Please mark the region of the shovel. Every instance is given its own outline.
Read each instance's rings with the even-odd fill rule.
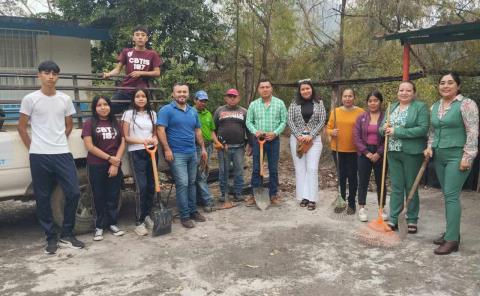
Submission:
[[[156,163],[156,157],[157,147],[156,145],[151,148],[145,146],[146,151],[150,154],[151,159],[155,185],[156,199],[158,206],[152,213],[154,224],[152,231],[152,237],[166,234],[171,233],[172,224],[173,216],[171,209],[166,209],[163,204],[161,200],[160,191],[160,186],[157,168]]]
[[[264,169],[263,163],[264,149],[265,137],[266,136],[262,135],[258,138],[258,142],[260,147],[260,175],[262,182],[262,183],[260,187],[253,188],[253,191],[255,199],[256,204],[259,209],[263,211],[267,209],[271,202],[270,199],[269,193],[267,188],[263,187]]]

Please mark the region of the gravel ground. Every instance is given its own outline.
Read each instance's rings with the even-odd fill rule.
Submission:
[[[322,165],[321,176],[329,182],[322,182],[321,199],[315,212],[300,208],[294,199],[292,170],[285,152],[282,159],[281,186],[284,203],[263,212],[255,208],[247,208],[241,204],[235,208],[206,214],[207,223],[196,223],[195,229],[187,230],[175,220],[172,233],[161,237],[138,237],[134,232],[134,205],[131,199],[125,203],[120,214],[120,225],[128,232],[122,238],[107,234],[103,242],[92,242],[92,233],[78,236],[88,246],[83,250],[61,249],[53,256],[43,254],[44,238],[35,217],[35,205],[31,202],[9,201],[0,204],[0,295],[259,295],[459,295],[480,295],[480,238],[479,213],[476,207],[480,195],[472,192],[463,192],[462,240],[459,252],[448,256],[434,256],[432,241],[444,228],[444,210],[440,192],[435,189],[421,189],[421,208],[418,234],[409,236],[397,246],[390,248],[372,247],[359,240],[356,234],[366,225],[353,216],[334,215],[330,205],[336,196],[335,187],[329,186],[331,169],[330,165]],[[369,192],[368,203],[370,220],[375,218],[375,196]],[[214,192],[218,186],[215,182],[211,187]]]

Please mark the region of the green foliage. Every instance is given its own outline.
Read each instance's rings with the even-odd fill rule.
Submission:
[[[225,27],[219,24],[218,16],[212,11],[212,5],[217,1],[213,1],[208,5],[202,0],[179,1],[171,0],[140,0],[136,1],[124,0],[58,0],[56,4],[64,19],[68,21],[74,21],[89,25],[109,28],[112,37],[109,41],[102,42],[92,49],[92,63],[95,72],[101,72],[107,69],[111,69],[116,62],[116,57],[122,48],[133,46],[131,41],[132,31],[137,25],[146,25],[150,31],[148,45],[160,53],[165,62],[162,66],[162,73],[167,76],[161,78],[161,83],[172,83],[172,81],[181,80],[195,83],[203,70],[199,64],[198,60],[200,56],[207,61],[224,50],[223,43],[217,41],[217,36],[222,36]],[[165,85],[166,88],[172,85]]]

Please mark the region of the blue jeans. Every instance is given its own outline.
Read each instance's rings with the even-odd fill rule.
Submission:
[[[174,158],[170,165],[171,171],[174,178],[176,190],[176,199],[177,207],[179,210],[181,219],[189,219],[191,215],[197,212],[196,203],[196,188],[195,184],[197,165],[196,153],[185,154],[183,153],[173,153]]]
[[[213,200],[209,191],[207,180],[208,178],[208,171],[201,171],[199,167],[197,168],[196,183],[196,200],[198,204],[205,206],[213,205]],[[211,144],[206,146],[207,156],[207,165],[209,161],[211,153],[213,148]],[[201,158],[201,148],[197,146],[197,156],[198,164],[200,164]]]
[[[135,181],[137,192],[139,196],[136,200],[136,215],[137,223],[143,223],[147,215],[149,215],[152,209],[154,192],[155,192],[152,164],[150,156],[146,150],[144,149],[128,152],[130,162],[133,169],[133,174]]]
[[[280,147],[280,141],[278,136],[272,141],[264,143],[264,153],[266,153],[268,159],[269,181],[269,193],[270,197],[277,195],[278,189],[278,166]],[[255,139],[253,142],[253,168],[252,175],[251,184],[253,188],[261,187],[262,184],[262,180],[260,176],[260,147],[258,141]]]
[[[54,189],[55,182],[59,182],[65,196],[64,217],[61,236],[72,236],[75,223],[75,217],[80,193],[74,160],[71,153],[65,153],[63,154],[30,154],[30,167],[33,185],[33,189],[36,201],[37,209],[37,216],[41,226],[45,232],[48,240],[57,238],[57,234],[54,225],[51,207],[51,195]]]
[[[234,193],[238,196],[240,196],[243,188],[244,183],[243,176],[243,167],[244,157],[245,151],[244,146],[238,147],[232,147],[228,146],[228,150],[226,154],[224,150],[218,152],[219,170],[219,176],[220,186],[222,197],[229,193],[228,185],[230,162],[233,162],[234,186]],[[225,154],[227,155],[227,159],[225,159]]]

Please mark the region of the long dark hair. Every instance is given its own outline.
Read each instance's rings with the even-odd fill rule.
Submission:
[[[302,104],[305,100],[301,95],[300,90],[302,85],[308,85],[311,87],[312,91],[311,97],[312,101],[319,103],[320,99],[321,98],[317,97],[315,89],[313,86],[312,82],[308,80],[303,80],[298,83],[297,91],[296,93],[295,102],[298,104]]]
[[[96,95],[93,99],[91,105],[92,116],[91,120],[92,138],[93,143],[95,144],[96,140],[95,134],[98,123],[100,119],[100,118],[96,110],[96,107],[100,99],[104,99],[111,109],[112,107],[111,99],[106,96],[102,95]],[[120,142],[120,128],[114,114],[110,110],[110,112],[107,117],[107,121],[109,121],[112,127],[115,131],[118,136],[117,138]]]
[[[142,88],[137,88],[134,93],[131,103],[132,115],[132,128],[134,131],[136,125],[135,118],[139,109],[137,105],[136,107],[135,101],[135,97],[138,92],[141,91],[145,94],[147,101],[146,105],[145,106],[145,110],[148,114],[152,124],[152,134],[155,134],[155,124],[153,116],[153,110],[150,103],[151,101],[151,94],[149,90]]]

